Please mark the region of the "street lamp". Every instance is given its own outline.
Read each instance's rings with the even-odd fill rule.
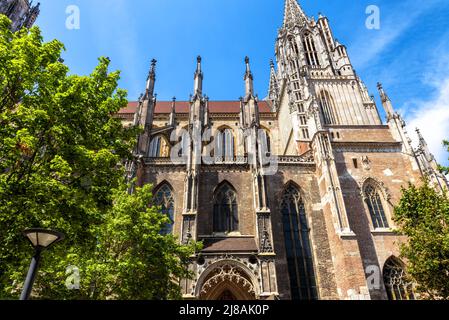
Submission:
[[[19,300],[28,300],[31,293],[41,256],[41,252],[56,243],[64,239],[64,235],[62,233],[54,231],[37,228],[24,230],[23,235],[28,239],[35,250],[28,272],[21,295]]]

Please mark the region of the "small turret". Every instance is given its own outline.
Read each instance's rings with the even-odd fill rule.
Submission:
[[[268,100],[272,101],[273,105],[273,109],[277,110],[277,105],[279,97],[279,83],[277,77],[273,60],[270,60],[270,79],[268,96]]]

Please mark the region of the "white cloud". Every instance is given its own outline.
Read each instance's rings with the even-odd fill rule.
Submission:
[[[414,103],[414,110],[410,112],[410,110],[406,116],[409,131],[419,128],[427,142],[431,151],[439,162],[447,165],[449,156],[446,149],[442,146],[442,141],[449,138],[449,77],[448,77],[439,83],[437,89],[437,93],[434,99]],[[409,133],[415,144],[417,143],[417,135]]]

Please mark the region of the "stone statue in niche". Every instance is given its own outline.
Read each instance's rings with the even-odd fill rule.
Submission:
[[[363,168],[366,170],[370,170],[371,168],[371,162],[368,157],[369,156],[362,156],[362,160],[361,158]]]

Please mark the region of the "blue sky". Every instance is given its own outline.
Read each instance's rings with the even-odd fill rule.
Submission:
[[[112,61],[112,68],[122,70],[121,87],[128,90],[130,100],[135,100],[143,90],[150,61],[153,57],[158,60],[156,90],[160,100],[167,100],[175,96],[179,99],[187,99],[193,90],[193,76],[196,55],[201,54],[203,58],[203,69],[205,74],[204,91],[214,100],[234,100],[243,94],[244,56],[249,55],[255,79],[255,89],[261,98],[266,96],[269,73],[269,60],[274,58],[274,44],[278,28],[282,25],[284,0],[41,0],[41,14],[37,21],[46,40],[56,38],[65,43],[67,50],[63,57],[73,73],[88,74],[96,66],[98,56],[109,56]],[[316,16],[320,11],[329,18],[335,37],[348,47],[349,54],[356,70],[371,92],[377,96],[376,81],[382,81],[395,107],[407,119],[410,135],[414,138],[414,127],[419,126],[439,161],[447,163],[447,155],[441,145],[441,140],[449,137],[449,18],[449,1],[443,0],[361,0],[357,1],[337,0],[300,0],[300,4],[309,16]],[[376,5],[380,8],[381,30],[370,30],[365,27],[367,16],[365,11],[368,5]],[[67,16],[66,7],[74,4],[80,8],[80,30],[68,30],[65,26]]]

